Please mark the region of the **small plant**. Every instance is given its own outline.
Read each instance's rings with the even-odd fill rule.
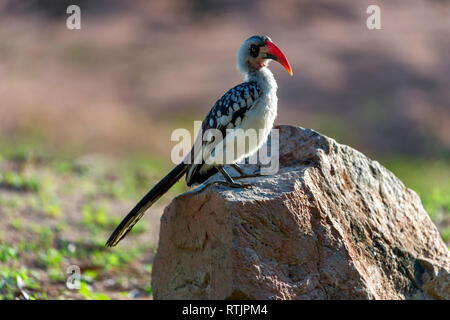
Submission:
[[[38,264],[44,268],[46,269],[53,268],[59,268],[61,263],[63,260],[61,253],[57,250],[53,248],[49,248],[47,252],[40,252],[38,255]]]
[[[86,270],[82,275],[82,280],[83,280],[90,283],[94,282],[98,275],[96,271],[94,270]]]
[[[90,286],[85,282],[81,280],[79,292],[82,297],[86,299],[93,300],[110,300],[110,299],[107,295],[100,293],[92,293],[91,290]]]
[[[153,292],[152,293],[152,288],[151,284],[146,284],[148,285],[145,285],[143,289],[146,293],[147,295],[152,296]]]
[[[0,260],[1,262],[5,262],[11,260],[17,260],[19,255],[16,249],[5,244],[0,244]]]
[[[93,207],[89,205],[84,205],[82,208],[83,221],[85,225],[89,228],[96,227],[104,227],[108,225],[109,223],[109,218],[107,210],[107,206],[103,205],[98,205],[100,206]]]
[[[41,290],[41,287],[34,277],[30,275],[29,270],[23,267],[19,269],[16,269],[4,267],[0,269],[0,297],[7,299],[15,299],[19,295],[26,295],[27,299],[34,300],[35,298],[29,294],[23,291],[23,290],[27,289],[35,291]]]
[[[52,281],[59,282],[63,281],[65,279],[65,275],[60,267],[52,267],[54,268],[50,268],[47,272],[48,272],[48,276]]]
[[[39,187],[39,179],[35,176],[28,177],[22,174],[13,171],[9,171],[4,173],[0,173],[0,185],[4,187],[13,189],[17,190],[30,191],[38,191]]]
[[[9,223],[14,230],[19,231],[23,229],[23,226],[22,219],[18,218],[13,218],[11,217],[9,221]]]
[[[45,213],[54,218],[60,217],[61,213],[61,209],[59,203],[59,201],[55,198],[52,202],[46,203],[44,204],[43,208]]]

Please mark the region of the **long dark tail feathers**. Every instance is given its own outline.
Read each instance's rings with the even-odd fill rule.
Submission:
[[[187,168],[187,164],[181,163],[174,168],[143,197],[121,222],[111,235],[106,243],[106,246],[112,247],[117,245],[128,233],[132,228],[141,218],[147,209],[149,208],[163,195],[185,174]]]

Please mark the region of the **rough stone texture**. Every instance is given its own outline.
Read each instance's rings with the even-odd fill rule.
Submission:
[[[252,189],[230,189],[218,185],[198,189],[176,197],[166,209],[162,217],[158,251],[154,263],[152,280],[155,299],[425,299],[450,299],[449,252],[415,192],[405,187],[401,181],[377,162],[369,159],[359,152],[311,130],[298,127],[280,126],[280,170],[277,175],[246,179],[255,185]],[[251,171],[256,166],[246,166]]]

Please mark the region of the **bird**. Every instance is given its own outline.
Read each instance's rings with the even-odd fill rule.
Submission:
[[[241,160],[255,153],[266,141],[273,126],[277,113],[277,83],[273,74],[268,67],[270,61],[276,61],[282,65],[292,77],[293,73],[287,58],[267,35],[255,35],[244,41],[238,51],[237,58],[237,67],[245,81],[228,90],[215,104],[203,120],[200,132],[189,155],[177,165],[145,195],[133,208],[114,231],[106,242],[106,246],[111,247],[116,246],[128,233],[150,207],[178,181],[185,175],[187,186],[202,184],[210,177],[219,172],[226,180],[215,182],[234,188],[247,188],[252,186],[244,183],[237,183],[224,168],[224,163],[214,159],[217,150],[222,150],[226,155],[226,148],[230,146],[236,149],[230,163],[226,163],[239,173],[241,178],[246,178],[245,172],[236,164]],[[243,148],[235,145],[236,133],[243,131],[253,129],[259,132],[257,139]],[[222,139],[217,141],[213,139],[204,139],[201,135],[209,130],[216,130],[222,134]]]

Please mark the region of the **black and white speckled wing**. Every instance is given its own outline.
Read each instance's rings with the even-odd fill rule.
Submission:
[[[254,104],[260,94],[260,90],[255,82],[246,82],[236,86],[225,93],[216,103],[209,113],[208,113],[203,122],[202,127],[203,132],[212,128],[220,130],[225,138],[226,129],[232,129],[239,126],[243,116]]]
[[[224,138],[226,135],[226,129],[232,129],[236,127],[239,127],[245,113],[251,109],[255,104],[255,102],[261,94],[261,91],[256,82],[245,82],[234,87],[225,93],[216,103],[205,118],[202,124],[202,132],[204,133],[209,129],[218,129]],[[201,183],[218,171],[214,168],[209,168],[206,173],[199,174],[200,170],[205,164],[192,164],[188,166],[186,178],[187,184],[189,186],[195,183]],[[202,149],[207,144],[212,142],[208,141],[202,141]]]

